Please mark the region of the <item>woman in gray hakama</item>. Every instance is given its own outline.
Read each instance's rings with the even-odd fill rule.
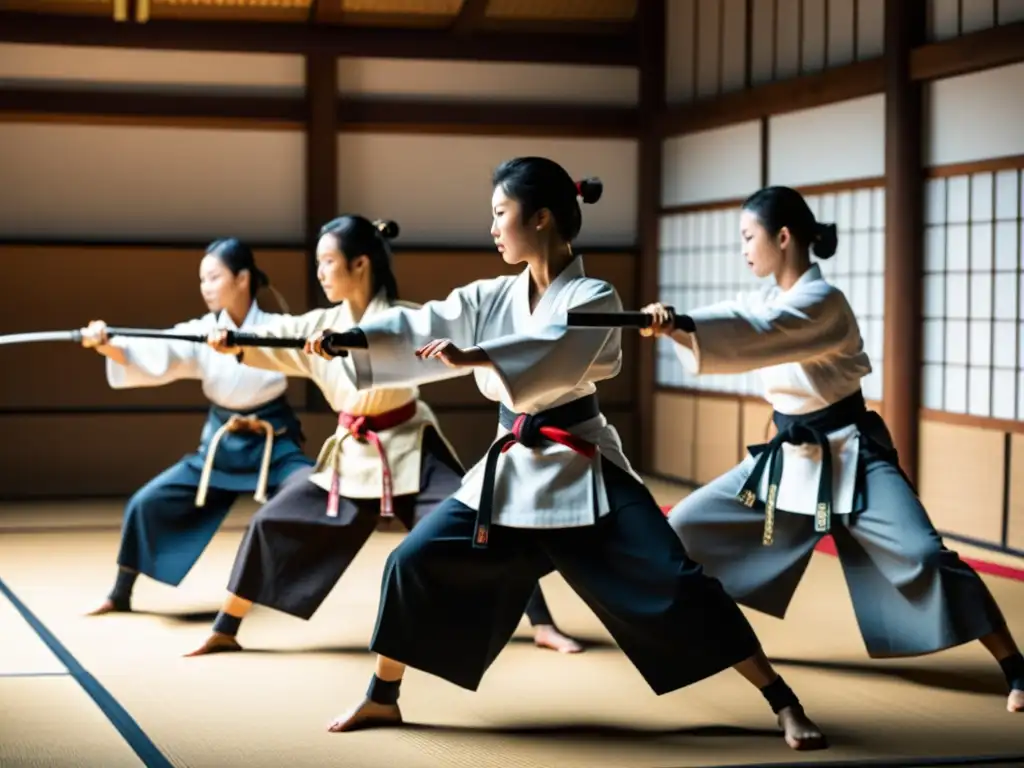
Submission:
[[[649,333],[672,335],[682,362],[695,373],[726,374],[760,370],[778,432],[770,442],[750,447],[750,454],[740,465],[687,497],[672,511],[668,519],[690,555],[718,579],[739,603],[782,619],[819,539],[831,532],[846,577],[862,637],[871,658],[917,656],[980,640],[998,661],[1008,682],[1008,710],[1024,711],[1024,661],[989,590],[975,571],[945,546],[901,468],[883,419],[866,408],[859,381],[871,371],[856,319],[842,292],[822,279],[820,267],[809,262],[808,245],[820,259],[834,255],[837,245],[835,225],[820,225],[799,193],[787,187],[763,188],[744,203],[740,221],[746,259],[757,277],[775,276],[776,286],[688,313],[690,332],[674,330],[666,308],[657,304],[644,309],[658,318]]]

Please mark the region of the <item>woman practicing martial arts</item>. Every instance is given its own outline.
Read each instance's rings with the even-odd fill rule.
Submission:
[[[324,444],[315,467],[301,469],[252,519],[238,551],[228,587],[230,593],[213,625],[213,633],[193,655],[242,650],[236,638],[243,617],[255,602],[306,620],[313,615],[370,537],[381,515],[396,517],[409,529],[459,487],[464,470],[427,405],[419,400],[416,386],[395,386],[356,391],[340,365],[293,349],[248,347],[243,350],[226,346],[226,333],[214,332],[209,345],[251,366],[313,380],[339,416],[337,431]],[[250,331],[262,336],[305,338],[326,327],[347,327],[372,320],[393,306],[415,307],[400,300],[387,240],[398,235],[398,225],[349,215],[337,218],[322,227],[317,248],[317,276],[327,299],[336,305],[297,316],[281,315]],[[570,653],[581,647],[556,629],[537,584],[528,611],[538,645]],[[449,638],[455,648],[459,646],[458,638]]]
[[[492,237],[506,264],[526,264],[519,274],[474,282],[418,309],[397,308],[365,320],[343,335],[357,348],[332,365],[349,373],[358,388],[401,386],[471,374],[483,395],[500,403],[500,435],[485,457],[468,472],[458,490],[412,531],[388,558],[372,648],[380,657],[364,701],[329,725],[332,732],[402,721],[397,699],[406,664],[473,691],[512,634],[538,578],[556,569],[593,610],[656,693],[667,693],[733,667],[764,693],[792,748],[824,747],[823,735],[805,715],[796,695],[774,671],[744,615],[719,584],[690,559],[622,452],[619,437],[600,412],[594,383],[616,376],[621,367],[620,330],[566,328],[567,309],[620,310],[620,300],[610,284],[585,276],[582,261],[570,248],[583,223],[578,200],[596,202],[601,182],[575,183],[562,167],[549,159],[532,157],[507,161],[494,173]],[[310,353],[331,356],[326,329],[306,342]]]
[[[313,463],[303,452],[301,425],[285,398],[286,376],[248,368],[211,350],[205,344],[173,340],[126,338],[108,340],[105,322],[93,321],[83,331],[83,345],[105,355],[108,383],[114,388],[158,386],[184,379],[199,379],[211,406],[198,449],[150,481],[132,496],[126,508],[115,585],[105,602],[90,614],[131,611],[131,594],[139,572],[171,586],[179,585],[217,532],[239,493],[254,493],[257,501],[265,501],[290,474]],[[259,288],[270,285],[267,276],[257,267],[251,250],[235,238],[212,242],[200,264],[200,292],[210,312],[203,317],[176,325],[174,332],[204,336],[216,328],[249,330],[276,317],[262,310],[255,299]]]
[[[1024,711],[1024,661],[991,594],[979,576],[952,551],[947,550],[903,472],[882,417],[866,408],[860,380],[871,371],[856,319],[843,293],[823,279],[819,265],[810,262],[809,251],[826,260],[837,251],[836,225],[819,224],[800,193],[786,187],[769,187],[754,194],[741,206],[740,225],[745,257],[756,277],[774,276],[776,285],[687,313],[689,332],[678,330],[669,310],[659,303],[644,308],[656,321],[644,334],[670,335],[685,366],[697,374],[731,374],[759,370],[778,433],[769,443],[753,446],[742,464],[685,498],[668,517],[685,548],[739,603],[782,619],[820,537],[832,533],[848,583],[858,623],[869,655],[875,658],[923,655],[979,639],[1000,663],[1010,690],[1007,709]]]

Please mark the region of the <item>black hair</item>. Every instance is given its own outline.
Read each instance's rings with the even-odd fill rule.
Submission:
[[[248,270],[250,277],[250,299],[254,299],[261,288],[270,287],[270,281],[267,275],[257,267],[252,250],[237,238],[227,238],[214,241],[206,248],[206,255],[212,255],[219,259],[224,266],[236,276],[243,270]]]
[[[347,214],[333,219],[322,227],[318,236],[332,235],[337,242],[339,250],[343,253],[348,263],[362,255],[366,255],[370,261],[372,277],[372,288],[374,295],[383,287],[390,302],[398,299],[398,287],[392,266],[391,250],[388,241],[396,238],[400,231],[398,223],[388,220],[378,220],[372,221],[360,215]]]
[[[792,188],[781,186],[770,186],[762,189],[750,196],[743,204],[742,208],[756,215],[771,237],[775,237],[782,227],[787,227],[793,237],[800,246],[811,251],[818,259],[829,259],[836,253],[838,242],[837,228],[834,223],[826,224],[818,222],[801,194]]]
[[[559,236],[569,244],[578,236],[582,225],[582,213],[579,205],[578,198],[585,203],[596,203],[602,195],[603,185],[599,178],[589,178],[577,182],[557,163],[544,157],[519,157],[504,162],[493,172],[492,187],[496,188],[500,186],[506,195],[520,204],[524,223],[541,209],[548,209],[553,217]]]

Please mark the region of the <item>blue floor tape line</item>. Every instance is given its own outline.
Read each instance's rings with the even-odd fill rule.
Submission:
[[[66,677],[71,674],[65,671],[59,672],[50,671],[48,672],[0,672],[0,679],[13,678],[32,678],[55,677]]]
[[[145,733],[139,725],[106,688],[82,666],[70,652],[11,590],[0,578],[0,591],[14,606],[24,619],[67,669],[69,673],[81,687],[95,702],[107,718],[122,736],[147,768],[175,768],[169,760]]]

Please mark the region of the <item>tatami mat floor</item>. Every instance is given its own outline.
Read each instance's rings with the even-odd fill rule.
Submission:
[[[636,768],[819,763],[869,759],[891,766],[901,757],[929,758],[932,765],[952,756],[1007,756],[1006,765],[1024,765],[1024,716],[1007,714],[1001,674],[978,644],[922,659],[876,662],[866,659],[838,564],[828,555],[816,554],[785,622],[749,613],[767,649],[832,739],[830,751],[800,755],[786,749],[762,700],[731,672],[661,698],[652,694],[591,613],[556,574],[542,582],[556,617],[565,629],[594,643],[582,656],[566,656],[533,648],[525,622],[475,695],[411,670],[401,696],[408,727],[335,735],[325,732],[327,721],[363,694],[374,662],[366,648],[375,615],[382,562],[401,534],[377,533],[322,609],[308,623],[256,608],[239,634],[247,653],[187,659],[181,656],[204,640],[221,595],[250,505],[241,505],[179,590],[141,579],[136,591],[137,614],[87,618],[81,614],[102,600],[113,578],[120,510],[118,503],[85,502],[72,505],[8,505],[0,514],[0,648],[0,767],[11,768],[170,765],[189,768],[422,767]],[[985,576],[1019,638],[1024,638],[1024,583]],[[660,501],[674,501],[683,491],[654,483]],[[40,638],[50,633],[69,655],[60,659]],[[33,627],[16,608],[21,604],[39,624]],[[95,679],[99,687],[79,684],[83,673]],[[101,702],[121,710],[108,718]]]

